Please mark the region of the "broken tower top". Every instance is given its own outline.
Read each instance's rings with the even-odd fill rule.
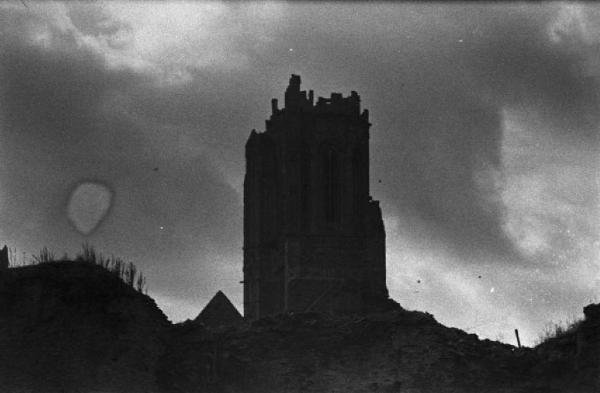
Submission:
[[[271,102],[272,106],[272,112],[271,119],[275,118],[283,113],[289,113],[306,112],[318,114],[337,114],[358,117],[363,120],[368,122],[368,110],[360,111],[360,97],[356,91],[351,91],[350,95],[345,97],[340,93],[331,93],[330,98],[318,97],[316,104],[314,102],[314,94],[313,90],[306,91],[300,90],[301,84],[301,77],[293,73],[289,80],[289,84],[285,92],[284,102],[285,106],[281,109],[278,108],[278,100],[274,98]]]

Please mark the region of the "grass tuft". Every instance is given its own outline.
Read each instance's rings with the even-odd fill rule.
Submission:
[[[55,257],[54,253],[50,252],[47,247],[45,247],[40,250],[39,255],[35,256],[37,255],[32,256],[32,260],[33,264],[36,264],[47,263],[55,261]]]
[[[539,345],[554,339],[556,339],[564,337],[574,333],[579,327],[584,319],[579,319],[572,317],[565,321],[553,322],[548,323],[536,341],[536,345]]]
[[[74,261],[82,263],[87,263],[100,266],[117,277],[125,283],[141,293],[147,293],[146,279],[143,275],[132,262],[126,262],[121,258],[113,256],[109,257],[105,257],[100,253],[96,252],[95,248],[87,243],[83,243],[81,251],[75,257]],[[29,263],[33,265],[58,261],[54,254],[45,246],[36,257],[34,255]],[[60,260],[65,261],[70,259],[66,252]]]

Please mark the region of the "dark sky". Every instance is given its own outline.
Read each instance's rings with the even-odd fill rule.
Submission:
[[[43,247],[73,255],[87,241],[103,252],[133,261],[148,277],[150,293],[173,321],[194,317],[219,288],[242,310],[242,201],[245,143],[251,129],[263,130],[273,97],[281,98],[291,73],[301,74],[304,88],[323,96],[357,90],[371,115],[371,194],[382,202],[387,235],[388,284],[391,296],[407,308],[431,312],[441,322],[490,338],[513,342],[513,329],[518,328],[525,343],[532,344],[548,322],[579,316],[584,305],[600,301],[600,142],[600,7],[593,4],[454,4],[269,3],[133,2],[63,3],[6,1],[0,4],[0,240],[29,257]]]

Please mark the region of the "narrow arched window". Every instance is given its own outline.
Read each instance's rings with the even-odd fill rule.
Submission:
[[[328,148],[325,152],[324,162],[325,196],[325,219],[329,222],[335,222],[338,220],[339,212],[339,172],[340,170],[337,152],[332,148]]]
[[[362,213],[362,197],[364,190],[362,189],[363,185],[362,176],[364,170],[363,163],[363,158],[360,146],[358,146],[353,150],[352,161],[352,174],[353,204],[353,212],[356,218],[360,217]]]
[[[309,225],[310,220],[309,219],[311,215],[310,208],[310,202],[309,204],[311,190],[310,181],[310,153],[306,147],[302,150],[301,167],[300,171],[301,193],[301,226],[306,229]]]

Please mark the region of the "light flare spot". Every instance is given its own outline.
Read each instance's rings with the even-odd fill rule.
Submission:
[[[70,221],[79,232],[85,235],[91,234],[99,225],[106,216],[110,209],[113,195],[112,191],[105,185],[95,182],[84,182],[79,184],[71,194],[69,200],[67,210],[67,214]]]

